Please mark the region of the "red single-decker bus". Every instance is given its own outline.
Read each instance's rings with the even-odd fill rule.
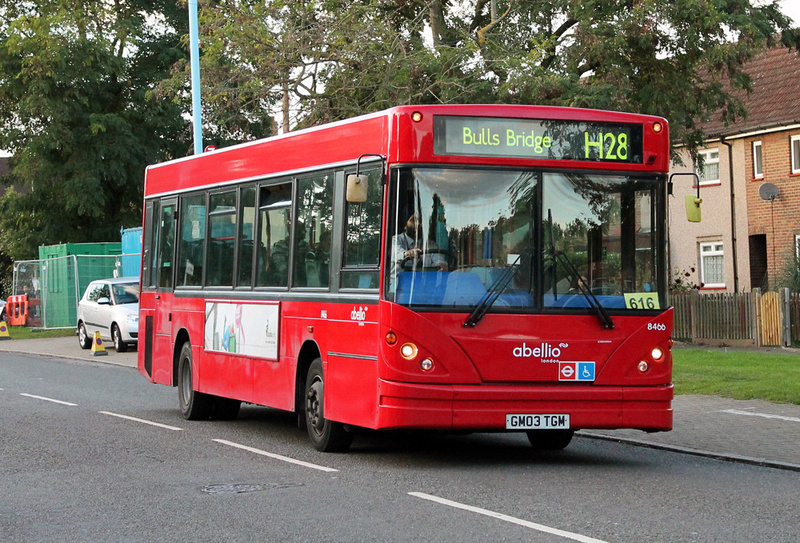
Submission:
[[[146,173],[138,370],[152,382],[178,387],[180,410],[187,419],[235,418],[243,402],[296,412],[317,450],[346,450],[356,428],[526,432],[535,448],[565,448],[578,428],[665,430],[672,429],[672,310],[667,304],[666,209],[669,142],[667,121],[656,117],[594,110],[510,105],[434,105],[402,107],[151,166]]]

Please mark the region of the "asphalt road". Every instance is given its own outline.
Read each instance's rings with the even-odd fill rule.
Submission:
[[[313,450],[289,413],[245,405],[238,420],[229,422],[188,422],[179,417],[176,389],[149,384],[131,367],[3,352],[0,356],[0,538],[3,542],[76,541],[423,541],[631,541],[796,541],[800,517],[800,473],[578,437],[562,453],[534,454],[523,435],[476,434],[467,436],[367,432],[358,435],[348,454],[323,454]]]

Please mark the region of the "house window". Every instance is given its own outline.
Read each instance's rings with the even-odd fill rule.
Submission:
[[[724,287],[724,255],[722,242],[700,243],[700,267],[701,281],[704,288]]]
[[[700,167],[696,168],[700,179],[700,185],[711,184],[720,184],[719,157],[719,151],[715,149],[713,150],[704,150],[698,151],[698,158],[700,158],[700,163],[703,164],[702,171]]]
[[[792,174],[800,174],[800,135],[796,135],[791,137],[791,154]]]
[[[761,179],[764,177],[763,170],[762,147],[762,141],[754,141],[752,145],[753,155],[753,179]]]

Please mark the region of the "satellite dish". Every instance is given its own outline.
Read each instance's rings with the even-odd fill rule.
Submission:
[[[767,200],[771,201],[775,199],[779,194],[779,190],[777,186],[773,183],[765,182],[759,187],[758,191],[760,196],[763,200]]]

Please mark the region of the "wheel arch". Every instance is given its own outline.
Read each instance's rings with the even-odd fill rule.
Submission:
[[[173,356],[172,379],[172,386],[174,387],[178,385],[178,367],[181,351],[183,344],[188,342],[191,346],[190,338],[188,332],[184,327],[177,332],[173,346]]]
[[[297,362],[295,380],[295,412],[299,414],[304,412],[304,396],[305,382],[310,366],[314,360],[321,357],[321,352],[318,344],[314,341],[308,340],[302,346],[298,355]]]

